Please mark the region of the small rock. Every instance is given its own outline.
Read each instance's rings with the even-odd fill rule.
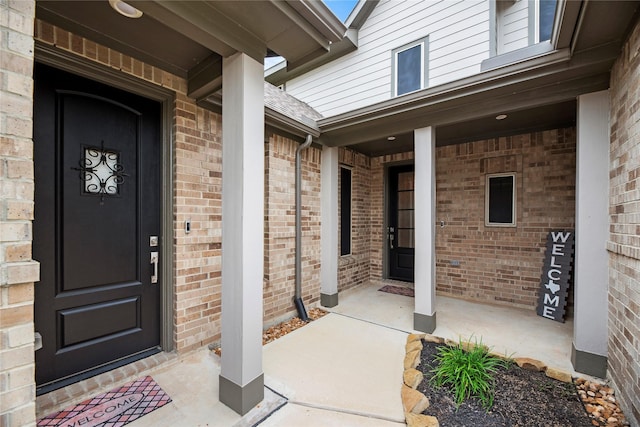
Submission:
[[[409,352],[405,355],[404,364],[404,369],[415,368],[420,364],[420,355],[421,351],[419,350],[414,350],[410,352]]]
[[[408,344],[415,341],[419,341],[422,339],[424,339],[426,334],[409,334],[406,342]]]
[[[617,423],[618,421],[618,419],[614,417],[609,417],[607,420],[608,423]]]
[[[547,368],[546,373],[547,376],[554,379],[567,383],[571,383],[572,379],[571,374],[554,368]]]
[[[409,387],[403,384],[401,394],[404,412],[410,412],[415,414],[419,414],[428,408],[430,404],[428,399],[425,395],[420,392]]]
[[[413,341],[406,344],[405,349],[406,353],[408,353],[412,351],[417,350],[422,351],[423,347],[421,340],[415,340],[417,341]]]
[[[587,394],[590,397],[595,397],[595,393],[592,391],[588,391]]]
[[[439,427],[439,423],[436,417],[419,414],[405,413],[405,419],[408,427]]]
[[[411,368],[405,370],[403,374],[403,380],[406,385],[411,388],[416,389],[422,381],[424,377],[423,373],[415,369]]]
[[[538,360],[534,359],[521,357],[514,359],[518,366],[524,369],[535,371],[543,372],[543,371],[547,370],[547,366],[542,362]]]
[[[424,338],[423,338],[425,341],[434,343],[438,344],[442,344],[446,341],[443,338],[439,337],[429,334],[425,334]]]

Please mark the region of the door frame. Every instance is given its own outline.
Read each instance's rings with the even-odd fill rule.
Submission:
[[[66,51],[58,50],[51,46],[36,40],[34,61],[132,93],[161,103],[161,134],[162,138],[161,157],[161,188],[172,191],[161,191],[161,213],[160,218],[162,235],[161,250],[161,257],[164,261],[161,266],[162,285],[160,299],[160,346],[162,351],[169,352],[174,349],[173,318],[174,280],[173,257],[174,252],[173,241],[173,222],[174,202],[173,195],[174,181],[173,174],[172,133],[173,109],[175,94],[172,90],[158,86],[122,72]]]
[[[397,162],[392,162],[384,164],[384,175],[383,226],[382,234],[383,236],[382,244],[383,248],[382,254],[383,258],[382,267],[382,277],[385,279],[390,279],[389,275],[390,273],[390,257],[388,239],[389,215],[389,211],[390,195],[391,191],[389,179],[389,169],[394,167],[412,165],[415,167],[415,163],[413,159],[409,160],[405,160]]]

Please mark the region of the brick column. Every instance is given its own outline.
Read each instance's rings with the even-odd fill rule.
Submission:
[[[35,424],[34,339],[33,310],[34,296],[33,283],[39,280],[39,264],[31,260],[32,223],[34,202],[32,122],[33,86],[32,74],[34,51],[33,32],[35,12],[35,1],[11,0],[0,3],[0,30],[3,36],[0,40],[0,147],[0,425],[31,425]]]
[[[432,334],[436,327],[436,297],[435,230],[435,207],[436,201],[435,184],[435,128],[431,127],[414,130],[415,182],[415,198],[414,202],[415,210],[415,277],[414,281],[415,293],[414,329]]]
[[[219,395],[221,402],[243,416],[264,398],[264,377],[262,371],[262,350],[264,251],[264,100],[263,65],[244,54],[238,53],[223,60],[223,93],[222,199],[222,334],[221,338],[222,354]]]

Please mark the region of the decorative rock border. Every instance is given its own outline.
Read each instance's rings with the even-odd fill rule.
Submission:
[[[415,368],[420,364],[420,357],[423,347],[422,340],[439,344],[445,343],[456,346],[460,344],[467,350],[474,347],[477,343],[467,342],[459,343],[429,334],[410,334],[407,338],[405,349],[403,380],[401,395],[406,424],[410,427],[439,427],[439,423],[436,417],[421,414],[430,406],[428,398],[416,389],[423,379],[423,374]],[[620,427],[628,426],[624,415],[618,406],[612,388],[606,385],[579,378],[575,382],[578,394],[595,426]],[[543,372],[550,378],[566,383],[574,383],[571,373],[549,367],[539,360],[523,357],[512,359],[502,354],[490,352],[491,356],[514,361],[520,368],[534,371]]]
[[[403,408],[405,415],[405,421],[409,427],[439,427],[439,423],[436,417],[420,414],[429,407],[430,403],[427,397],[416,389],[423,379],[423,373],[415,369],[420,363],[420,357],[423,347],[421,340],[423,339],[443,344],[444,340],[427,334],[410,334],[407,338],[405,349],[406,353],[404,360],[404,364],[403,383],[401,393]]]

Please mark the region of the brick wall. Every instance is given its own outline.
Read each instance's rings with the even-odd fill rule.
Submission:
[[[338,291],[340,292],[366,282],[370,279],[370,266],[371,234],[375,228],[375,221],[371,220],[370,214],[371,202],[371,169],[369,157],[348,149],[341,148],[339,152],[339,165],[351,168],[352,194],[351,203],[352,217],[351,232],[352,238],[350,255],[340,256],[338,266]],[[339,207],[341,202],[341,180],[339,176],[338,190],[339,200]],[[340,216],[338,226],[340,231]],[[340,246],[337,253],[341,253]]]
[[[175,296],[174,301],[175,331],[175,344],[178,351],[190,350],[220,340],[221,301],[221,237],[222,207],[221,203],[222,187],[222,117],[218,114],[199,108],[181,92],[176,97],[174,116],[174,175],[174,213],[176,218],[173,241],[175,250],[174,273]],[[191,220],[191,233],[185,234],[185,220]]]
[[[32,261],[31,244],[34,194],[32,126],[33,82],[32,76],[33,58],[33,27],[35,12],[35,2],[11,0],[0,2],[0,98],[1,102],[0,115],[0,326],[0,425],[35,425],[34,344],[33,304],[34,298],[34,284],[39,278],[39,264]]]
[[[173,236],[165,236],[165,243],[174,245],[174,277],[169,279],[174,285],[174,341],[176,350],[187,351],[220,339],[221,243],[221,116],[196,106],[195,102],[186,96],[186,80],[39,20],[36,23],[36,39],[47,44],[155,85],[170,89],[176,94],[173,109],[173,124],[174,227]],[[192,221],[192,232],[186,236],[183,223],[187,218]]]
[[[295,154],[299,143],[272,133],[265,147],[265,244],[264,301],[264,319],[266,324],[270,325],[293,315],[297,315],[293,302],[295,291]],[[320,298],[320,180],[321,150],[312,146],[302,152],[301,163],[302,167],[301,216],[302,238],[302,276],[301,283],[302,297],[306,307],[316,305]]]
[[[445,226],[436,228],[437,291],[441,294],[486,302],[531,308],[535,307],[543,262],[544,246],[548,231],[554,228],[573,228],[575,219],[575,129],[569,128],[493,139],[437,148],[436,157],[436,181],[437,221],[445,221]],[[516,227],[485,227],[485,190],[486,174],[516,172]],[[451,261],[459,261],[459,266],[453,266]]]
[[[640,224],[640,112],[637,107],[640,99],[640,22],[634,28],[611,72],[611,103],[610,190],[610,240],[607,245],[610,254],[609,267],[609,311],[608,374],[616,388],[618,398],[631,425],[640,425]]]
[[[575,184],[575,130],[571,128],[520,135],[437,148],[436,155],[436,178],[437,220],[445,220],[445,227],[436,229],[437,289],[439,294],[492,303],[530,308],[535,307],[543,259],[545,238],[550,228],[574,228]],[[371,158],[371,207],[370,211],[371,279],[382,279],[386,240],[384,225],[385,166],[413,162],[413,152]],[[517,224],[515,228],[487,227],[484,220],[485,188],[486,173],[516,172],[517,200]],[[459,261],[459,266],[452,266],[450,261]]]

